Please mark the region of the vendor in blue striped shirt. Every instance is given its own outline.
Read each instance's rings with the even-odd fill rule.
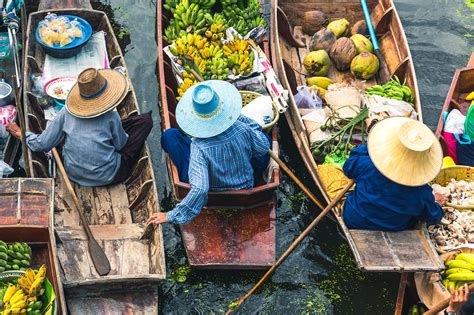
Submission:
[[[172,128],[165,131],[161,138],[161,145],[178,169],[180,180],[191,185],[191,189],[185,198],[172,210],[166,213],[161,212],[153,214],[147,223],[159,224],[167,222],[181,224],[186,224],[198,215],[207,202],[208,191],[220,191],[250,189],[262,175],[267,166],[269,160],[268,151],[271,146],[270,138],[254,120],[241,115],[242,101],[239,91],[231,84],[225,81],[209,80],[196,85],[187,90],[178,104],[176,111],[176,120],[182,131]]]

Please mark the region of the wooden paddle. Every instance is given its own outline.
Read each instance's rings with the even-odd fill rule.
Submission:
[[[341,199],[349,189],[353,186],[354,182],[352,179],[338,195],[335,199],[333,199],[330,203],[293,242],[284,253],[271,267],[255,285],[242,297],[238,300],[233,308],[228,309],[226,314],[230,314],[240,306],[274,271],[304,239],[311,231],[331,210]],[[297,184],[308,196],[317,206],[322,208],[317,200],[305,185],[299,181],[292,171],[271,151],[269,149],[269,154],[292,179],[294,179]]]
[[[110,272],[111,268],[109,261],[104,251],[98,243],[94,237],[91,231],[88,223],[81,209],[81,205],[69,179],[63,164],[61,158],[58,153],[56,148],[53,148],[52,151],[53,156],[65,182],[67,188],[73,199],[81,220],[83,227],[88,239],[88,246],[90,255],[93,263],[97,271],[100,276],[105,276]]]
[[[378,58],[380,66],[379,65],[379,70],[378,74],[379,78],[379,84],[383,84],[389,81],[391,77],[390,71],[389,71],[385,60],[381,52],[371,20],[370,13],[367,5],[366,0],[361,0],[361,4],[363,11],[366,23],[370,36],[373,46],[374,52]]]
[[[427,311],[422,314],[426,315],[433,315],[438,313],[442,311],[448,307],[449,305],[450,298],[448,298],[443,301],[437,304],[431,308]],[[472,293],[474,290],[474,284],[470,284],[472,285],[469,285],[469,291]]]

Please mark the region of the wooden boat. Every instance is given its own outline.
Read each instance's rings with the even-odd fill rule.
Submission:
[[[465,100],[466,95],[474,90],[474,52],[469,59],[467,66],[456,70],[442,110],[436,132],[436,134],[440,136],[443,129],[444,115],[445,112],[449,112],[454,109],[458,109],[465,115],[471,103]],[[397,299],[395,315],[407,314],[409,308],[420,300],[416,290],[416,286],[414,281],[413,274],[406,274],[401,277],[398,295]]]
[[[24,242],[30,245],[33,251],[31,263],[33,268],[38,268],[44,263],[47,268],[47,277],[53,285],[57,298],[57,306],[56,311],[60,314],[66,314],[66,307],[56,254],[53,227],[54,199],[54,185],[53,180],[49,179],[15,178],[0,180],[0,239],[8,243],[19,242]]]
[[[61,268],[62,279],[67,295],[67,304],[69,312],[73,314],[138,313],[158,313],[157,284],[166,277],[163,240],[161,227],[157,228],[148,240],[139,240],[144,230],[144,223],[153,212],[159,211],[159,201],[148,148],[146,145],[131,176],[122,184],[103,187],[81,187],[75,184],[75,189],[93,233],[109,259],[112,270],[108,275],[102,277],[97,274],[89,254],[86,236],[80,224],[78,213],[61,177],[54,172],[50,175],[48,154],[28,151],[32,178],[40,178],[55,177],[55,214],[54,218],[57,243],[57,254]],[[125,61],[111,25],[105,13],[92,10],[89,1],[52,1],[40,1],[39,6],[42,10],[30,15],[25,49],[24,86],[24,104],[28,130],[39,134],[45,127],[44,113],[32,91],[32,83],[29,79],[32,73],[42,72],[46,55],[36,42],[34,33],[38,24],[49,12],[79,16],[90,23],[94,32],[102,31],[106,33],[106,46],[111,68],[126,67]],[[131,84],[127,96],[117,109],[122,118],[139,112],[139,108],[133,88]],[[59,9],[69,5],[78,5],[70,9]]]
[[[275,240],[276,206],[275,191],[279,185],[279,169],[275,166],[271,166],[268,181],[248,190],[219,192],[210,192],[207,205],[201,212],[199,216],[186,225],[180,226],[189,262],[192,267],[213,268],[264,268],[269,266],[275,261]],[[163,37],[164,29],[169,25],[170,15],[163,7],[164,1],[157,1],[157,9],[158,67],[161,107],[162,127],[164,131],[170,128],[178,128],[175,117],[177,89],[178,85],[173,73],[169,57],[163,53],[163,48],[169,45]],[[181,201],[190,190],[190,185],[179,180],[177,169],[167,156],[167,164],[174,197],[177,201]],[[275,127],[272,132],[273,140],[273,151],[278,155],[278,146]],[[262,46],[268,57],[268,44],[265,40]]]
[[[318,174],[318,166],[313,157],[305,127],[299,113],[293,96],[296,92],[296,86],[304,85],[302,59],[308,52],[307,45],[310,41],[310,37],[302,32],[302,26],[305,11],[318,10],[325,12],[330,19],[347,18],[351,24],[365,18],[358,0],[348,0],[335,2],[314,0],[306,1],[272,0],[271,35],[273,64],[284,87],[289,90],[289,108],[285,115],[293,135],[296,145],[305,164],[313,180],[329,204],[330,199]],[[423,270],[437,270],[441,268],[442,264],[433,246],[428,239],[426,228],[401,232],[389,232],[358,230],[350,230],[344,223],[341,212],[333,208],[333,213],[347,238],[359,267],[367,271],[394,271],[403,272]],[[415,108],[418,114],[418,119],[421,120],[421,108],[416,78],[411,56],[404,31],[394,5],[391,0],[367,1],[381,50],[385,58],[388,69],[392,75],[396,75],[402,80],[406,79],[407,84],[413,92]],[[335,82],[348,82],[353,80],[352,75],[338,71],[333,67],[328,76]]]

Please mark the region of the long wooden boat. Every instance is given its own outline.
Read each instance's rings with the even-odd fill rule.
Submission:
[[[32,248],[33,252],[31,263],[32,268],[39,268],[43,263],[47,268],[47,277],[52,284],[55,291],[57,304],[56,311],[60,314],[66,314],[66,307],[65,298],[62,285],[60,278],[60,272],[56,255],[53,226],[54,200],[54,182],[50,179],[16,178],[10,179],[0,179],[0,239],[8,243],[19,242],[25,242]]]
[[[442,109],[436,132],[436,134],[440,136],[443,129],[444,117],[444,112],[449,112],[454,109],[458,109],[465,115],[471,103],[465,100],[466,95],[474,90],[474,53],[472,53],[470,59],[465,67],[456,70],[449,90]],[[396,306],[395,315],[407,314],[410,307],[419,301],[420,299],[417,293],[414,279],[412,274],[408,275],[402,276],[400,283]]]
[[[303,161],[316,185],[320,189],[328,204],[330,199],[318,174],[318,166],[311,152],[309,138],[293,97],[298,85],[304,85],[302,58],[309,52],[307,46],[311,38],[301,30],[305,11],[318,10],[326,13],[330,19],[345,18],[353,25],[356,21],[365,19],[359,0],[331,1],[312,0],[306,1],[272,0],[271,24],[272,28],[271,36],[273,64],[277,71],[283,86],[289,90],[289,108],[285,115]],[[427,236],[426,228],[401,232],[386,232],[348,229],[342,218],[342,213],[337,209],[333,209],[333,213],[340,225],[351,247],[358,265],[362,269],[368,271],[398,271],[437,270],[442,268],[442,264]],[[369,0],[367,2],[378,39],[381,51],[386,60],[388,69],[392,75],[397,75],[401,80],[405,80],[413,92],[415,108],[418,114],[418,119],[421,120],[421,107],[414,68],[404,31],[392,0]],[[328,76],[335,82],[349,82],[354,79],[350,73],[339,72],[333,67]],[[370,83],[375,83],[373,78]]]
[[[75,189],[80,200],[94,236],[102,246],[111,264],[111,272],[106,276],[99,276],[94,267],[88,250],[87,239],[80,224],[78,213],[61,177],[54,172],[50,174],[50,160],[47,154],[27,151],[33,178],[55,177],[55,213],[54,217],[57,246],[57,255],[61,268],[62,281],[67,295],[67,305],[70,313],[77,314],[158,313],[157,285],[166,275],[162,230],[159,226],[146,241],[139,239],[144,230],[144,223],[153,212],[159,211],[159,202],[151,160],[146,145],[132,174],[124,183],[103,187],[81,187],[75,184]],[[78,16],[86,20],[91,24],[93,32],[104,31],[110,67],[127,67],[110,22],[105,13],[92,10],[89,1],[72,1],[47,0],[39,2],[39,7],[44,10],[29,15],[25,55],[24,80],[24,104],[28,130],[39,134],[46,126],[44,113],[32,91],[32,83],[29,79],[32,73],[42,72],[46,55],[36,42],[34,32],[39,22],[50,12],[60,15],[67,14]],[[131,84],[127,96],[117,109],[122,118],[140,112],[133,86]],[[72,5],[77,7],[69,9],[59,9]]]
[[[268,267],[275,261],[275,240],[276,206],[275,191],[279,185],[279,170],[277,166],[271,166],[268,181],[248,190],[217,192],[210,192],[207,204],[198,217],[186,225],[180,226],[190,266],[205,268],[234,268],[239,269]],[[157,70],[159,74],[159,79],[162,125],[163,131],[172,128],[178,128],[175,117],[177,89],[178,85],[173,73],[170,58],[162,51],[168,44],[163,37],[164,30],[169,24],[171,15],[163,8],[164,1],[157,1],[157,27],[158,55]],[[174,197],[178,202],[182,200],[190,190],[190,185],[179,180],[177,169],[167,156],[167,164]],[[272,128],[273,150],[278,155],[278,147],[276,129]],[[264,52],[269,56],[268,42],[264,40],[263,45]]]

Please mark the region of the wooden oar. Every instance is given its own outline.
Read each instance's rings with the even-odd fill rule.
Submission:
[[[53,156],[65,182],[67,188],[73,199],[81,220],[83,227],[88,239],[88,246],[90,255],[93,263],[97,271],[100,276],[105,276],[110,272],[111,268],[109,261],[104,251],[98,243],[94,237],[91,231],[88,223],[81,208],[82,208],[75,192],[69,179],[63,164],[61,158],[58,153],[56,148],[53,148],[52,151]]]
[[[448,298],[443,301],[437,304],[431,308],[427,311],[422,314],[426,315],[433,315],[438,313],[442,311],[448,307],[449,305],[450,298]],[[470,284],[472,285],[469,285],[469,291],[472,292],[474,291],[474,284]]]
[[[370,36],[373,46],[374,52],[378,58],[380,63],[378,75],[381,81],[377,83],[383,84],[389,81],[391,77],[390,73],[387,66],[386,62],[380,50],[378,42],[376,36],[375,31],[372,24],[369,10],[367,5],[366,0],[361,0],[361,4],[363,11],[366,23]]]
[[[311,231],[331,210],[341,199],[349,189],[353,186],[354,182],[352,179],[338,195],[336,198],[332,200],[329,204],[312,222],[293,242],[284,253],[271,267],[257,283],[242,297],[236,302],[235,306],[227,311],[226,314],[230,314],[240,306],[274,271],[304,239]],[[320,203],[317,200],[309,191],[296,177],[292,171],[270,150],[269,154],[292,179],[296,179],[295,181],[300,188],[307,193],[309,198],[319,206]]]

